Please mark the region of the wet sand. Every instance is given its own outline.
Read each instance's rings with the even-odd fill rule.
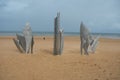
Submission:
[[[33,54],[28,54],[20,53],[16,47],[12,39],[15,38],[10,36],[5,37],[0,37],[0,80],[120,80],[120,39],[103,39],[103,38],[99,40],[100,42],[95,53],[91,53],[87,56],[88,55],[81,55],[80,52],[80,41],[79,37],[65,37],[64,46],[64,50],[62,55],[60,56],[54,56],[53,53],[53,41],[54,43],[53,37],[46,37],[46,39],[44,41],[42,37],[35,37],[34,52]]]

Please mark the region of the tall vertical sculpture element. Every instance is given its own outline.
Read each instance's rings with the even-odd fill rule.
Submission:
[[[89,31],[85,26],[82,21],[80,27],[80,32],[81,46],[81,55],[83,51],[84,48],[84,53],[88,55],[88,53],[89,51],[94,52],[95,52],[98,42],[99,37],[95,38],[91,35]]]
[[[54,55],[61,55],[62,54],[64,42],[63,29],[60,29],[60,13],[57,13],[57,17],[55,17],[54,22]]]
[[[17,47],[20,52],[30,53],[28,52],[32,51],[30,52],[33,53],[33,49],[34,41],[32,34],[32,31],[29,25],[29,23],[27,23],[23,31],[23,35],[16,34],[17,38],[18,39],[13,39],[13,40]]]
[[[26,44],[26,48],[25,52],[28,53],[31,47],[32,39],[32,31],[30,27],[29,23],[27,23],[23,31],[23,36],[24,34]]]
[[[89,31],[85,26],[83,23],[82,21],[80,27],[80,33],[81,43],[81,55],[83,51],[82,50],[83,48],[85,53],[85,54],[89,54],[88,53],[89,39],[90,35]]]

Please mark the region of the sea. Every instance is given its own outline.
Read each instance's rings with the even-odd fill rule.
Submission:
[[[120,33],[90,33],[94,36],[100,36],[100,38],[107,38],[116,39],[120,39]],[[14,36],[17,34],[15,33],[22,34],[22,32],[18,31],[0,31],[0,36]],[[33,32],[33,35],[36,36],[54,36],[54,32]],[[64,32],[64,36],[80,36],[80,32]]]

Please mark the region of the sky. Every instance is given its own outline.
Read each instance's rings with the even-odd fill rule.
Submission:
[[[53,32],[54,30],[54,19],[56,16],[58,11],[59,13],[60,11],[60,24],[62,29],[63,27],[65,33],[66,32],[79,32],[80,30],[80,23],[83,22],[90,31],[94,33],[94,32],[99,33],[120,33],[120,0],[0,0],[0,31],[19,31],[23,30],[24,26],[25,26],[26,22],[29,22],[33,32],[37,31],[44,32],[48,31],[49,32]]]

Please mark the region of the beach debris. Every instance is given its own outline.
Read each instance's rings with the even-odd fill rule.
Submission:
[[[23,52],[28,53],[31,51],[32,54],[33,52],[34,38],[33,39],[32,31],[30,27],[29,23],[27,23],[23,31],[23,34],[22,35],[18,34],[16,34],[17,38],[18,39],[13,39],[14,42],[19,51],[25,53]]]
[[[57,17],[55,17],[54,22],[54,55],[61,55],[63,51],[64,42],[64,38],[63,33],[64,33],[63,29],[60,28],[60,12],[58,12],[57,15]]]
[[[43,40],[45,40],[46,39],[44,35]]]
[[[80,27],[80,32],[81,46],[81,53],[82,55],[84,49],[84,54],[88,55],[89,52],[93,52],[94,53],[96,49],[98,43],[99,35],[98,37],[94,37],[94,36],[90,34],[89,30],[87,29],[83,23],[82,21]]]

